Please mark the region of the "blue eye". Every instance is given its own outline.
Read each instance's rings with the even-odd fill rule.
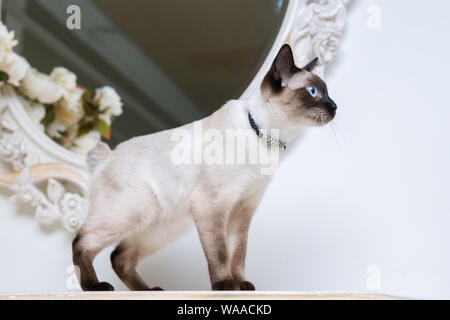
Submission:
[[[317,87],[313,85],[311,85],[307,87],[308,92],[312,95],[311,96],[315,98],[317,96],[318,92]]]

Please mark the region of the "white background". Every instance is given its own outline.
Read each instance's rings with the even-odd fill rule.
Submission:
[[[328,69],[327,81],[331,97],[337,102],[339,108],[334,133],[330,126],[310,130],[294,147],[274,179],[257,213],[250,232],[247,273],[259,290],[337,291],[368,291],[415,298],[450,298],[450,262],[448,246],[450,239],[450,107],[448,89],[450,47],[448,38],[450,1],[369,1],[359,0],[351,4],[345,34],[337,58]],[[58,228],[42,228],[25,208],[13,206],[5,196],[0,198],[0,291],[67,291],[67,269],[71,264],[71,235]],[[206,264],[195,230],[173,245],[141,263],[138,270],[149,283],[170,290],[208,290],[209,284]],[[109,266],[111,248],[100,255],[95,263],[100,279],[110,282],[118,289],[126,289]],[[367,7],[373,3],[381,9],[381,30],[367,29]],[[366,287],[377,273],[367,273],[370,265],[379,270],[380,289]]]

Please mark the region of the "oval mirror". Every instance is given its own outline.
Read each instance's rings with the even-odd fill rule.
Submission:
[[[188,1],[180,0],[160,1],[157,5],[147,0],[134,0],[132,6],[124,6],[124,0],[76,0],[82,12],[81,30],[70,30],[65,27],[67,15],[65,11],[71,0],[50,1],[38,0],[34,1],[5,1],[4,15],[10,28],[15,30],[21,42],[18,52],[29,59],[30,64],[44,72],[50,72],[55,65],[63,65],[78,75],[78,83],[92,89],[107,84],[113,86],[124,99],[124,113],[113,123],[111,146],[131,137],[178,126],[204,117],[217,109],[228,100],[239,98],[251,82],[267,56],[275,40],[286,12],[288,0],[278,0],[232,0],[222,1],[196,0]]]

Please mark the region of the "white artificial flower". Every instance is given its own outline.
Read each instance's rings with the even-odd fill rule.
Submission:
[[[44,104],[52,104],[59,100],[63,93],[62,89],[52,81],[52,79],[47,75],[39,72],[33,68],[29,68],[24,78],[20,87],[21,92],[30,98],[38,101]]]
[[[29,63],[22,57],[12,52],[4,59],[0,61],[0,70],[5,72],[9,75],[8,83],[9,83],[15,86],[19,86],[21,80],[22,81],[30,67]]]
[[[8,82],[15,86],[18,86],[20,81],[24,78],[27,71],[30,67],[27,61],[23,58],[13,52],[13,47],[17,45],[18,41],[14,39],[14,31],[9,32],[6,26],[0,22],[0,70],[5,72],[8,74],[9,78]]]
[[[111,116],[109,113],[104,113],[99,115],[99,119],[104,121],[108,126],[111,126],[112,121]]]
[[[120,97],[112,87],[106,86],[96,90],[96,93],[94,99],[94,103],[99,105],[100,110],[107,110],[99,116],[104,121],[109,125],[111,124],[111,116],[117,116],[121,114],[123,110],[122,109],[123,104]]]
[[[75,74],[71,72],[67,69],[63,67],[58,67],[54,68],[50,75],[50,77],[53,81],[55,83],[62,89],[64,99],[69,99],[69,97],[76,88],[77,82],[77,78]]]
[[[64,125],[56,121],[53,121],[49,126],[48,124],[47,131],[48,135],[54,138],[59,138],[61,137],[61,133],[65,132],[67,129],[68,128]]]
[[[94,148],[98,143],[101,139],[101,135],[99,131],[94,130],[84,134],[77,138],[73,141],[73,146],[69,149],[72,151],[81,155],[86,156],[88,152]]]
[[[44,132],[45,130],[44,126],[42,125],[41,120],[45,117],[46,111],[45,107],[41,104],[27,99],[19,95],[19,99],[23,107],[32,121],[32,122],[36,124],[40,131]]]
[[[7,28],[4,24],[0,22],[0,61],[4,60],[8,54],[12,52],[13,47],[17,45],[18,41],[14,39],[15,35],[13,30],[9,32]]]
[[[82,101],[82,97],[84,93],[84,90],[80,88],[77,87],[66,96],[64,96],[60,103],[65,109],[69,111],[76,112],[83,107]]]
[[[75,88],[68,97],[68,99],[62,98],[56,103],[53,106],[55,117],[53,121],[47,128],[47,133],[52,137],[56,138],[60,138],[62,133],[71,129],[75,125],[76,125],[83,116],[84,112],[82,101],[82,96],[85,91],[79,88]]]

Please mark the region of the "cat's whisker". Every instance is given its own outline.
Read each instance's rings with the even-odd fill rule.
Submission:
[[[319,114],[317,114],[314,120],[314,124],[315,122],[317,125],[320,116],[320,112]]]
[[[340,130],[340,129],[337,122],[335,122],[335,125],[336,131],[338,134],[339,135],[342,137],[345,136],[342,134],[342,130]]]
[[[331,130],[333,133],[335,140],[339,140],[337,138],[335,127],[335,123],[333,119],[330,123]]]
[[[342,142],[344,140],[344,136],[339,128],[337,121],[333,120],[332,122],[332,126],[335,133],[336,139],[338,142]]]

